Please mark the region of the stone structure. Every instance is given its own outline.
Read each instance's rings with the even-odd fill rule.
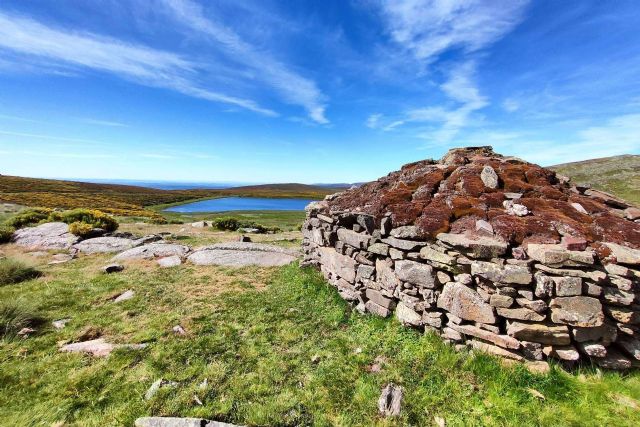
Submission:
[[[516,360],[558,359],[569,364],[587,357],[603,367],[621,369],[639,365],[640,353],[640,222],[632,214],[637,210],[610,194],[571,184],[568,179],[536,165],[495,154],[489,146],[450,150],[439,162],[429,160],[413,163],[376,181],[328,197],[307,207],[307,218],[303,226],[304,264],[318,266],[329,283],[359,310],[387,317],[393,312],[403,324],[435,331],[448,341]]]

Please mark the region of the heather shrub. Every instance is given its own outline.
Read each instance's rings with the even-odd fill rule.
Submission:
[[[46,222],[50,216],[53,212],[53,210],[48,208],[31,208],[33,209],[28,209],[17,214],[7,221],[8,225],[17,229],[23,227],[37,224],[44,221]]]
[[[241,223],[235,218],[229,217],[222,217],[220,218],[216,218],[213,222],[213,226],[221,230],[225,230],[234,231],[238,229]]]

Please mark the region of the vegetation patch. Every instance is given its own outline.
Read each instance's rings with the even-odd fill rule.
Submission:
[[[33,328],[42,324],[44,320],[36,310],[23,300],[19,300],[14,302],[4,301],[0,303],[0,339],[4,340],[13,338],[24,328]]]
[[[9,243],[15,230],[13,226],[7,225],[0,225],[0,243]]]
[[[42,274],[39,271],[21,262],[11,259],[0,259],[0,286],[3,285],[15,284],[38,277]]]
[[[220,230],[233,231],[237,231],[243,229],[252,229],[257,230],[258,233],[276,232],[281,231],[279,227],[267,227],[263,225],[257,223],[253,221],[243,220],[238,219],[233,217],[222,217],[220,218],[215,218],[213,221],[213,226]]]

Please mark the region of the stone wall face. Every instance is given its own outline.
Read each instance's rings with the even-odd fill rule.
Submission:
[[[335,286],[342,297],[354,304],[359,311],[385,317],[395,314],[399,321],[411,327],[434,331],[451,343],[462,344],[507,358],[518,360],[542,360],[553,358],[571,364],[581,359],[590,359],[604,368],[626,369],[640,364],[640,250],[614,244],[604,243],[618,263],[602,264],[597,254],[583,242],[569,239],[557,244],[533,244],[515,248],[494,237],[470,237],[463,234],[441,233],[434,239],[420,238],[415,226],[409,225],[394,227],[390,215],[377,220],[371,215],[356,212],[330,211],[328,200],[311,203],[307,208],[307,218],[303,226],[304,264],[318,267],[331,285]],[[483,228],[480,220],[475,226]]]

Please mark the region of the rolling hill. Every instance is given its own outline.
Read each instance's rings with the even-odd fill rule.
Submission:
[[[302,184],[272,184],[220,189],[163,190],[150,188],[126,185],[89,183],[83,182],[20,177],[0,175],[0,201],[35,207],[66,208],[96,208],[116,215],[133,216],[158,217],[157,213],[147,207],[157,205],[170,204],[206,198],[230,196],[321,199],[327,194],[335,192],[335,190],[321,187]]]
[[[622,155],[616,156],[562,164],[548,167],[563,175],[571,177],[574,183],[590,183],[594,188],[608,192],[624,199],[630,203],[640,207],[640,155]]]

